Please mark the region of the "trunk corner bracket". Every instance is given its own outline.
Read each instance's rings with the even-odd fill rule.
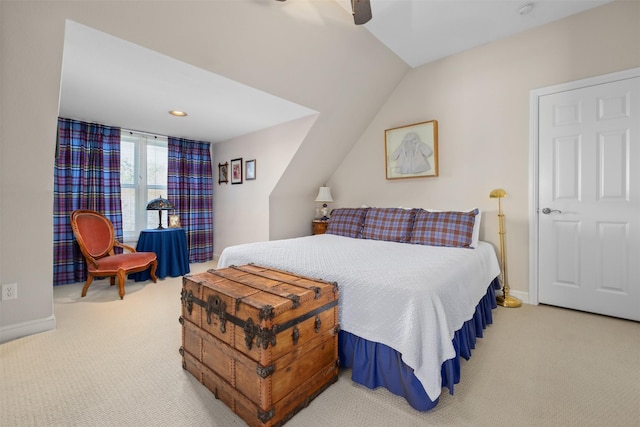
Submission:
[[[264,366],[258,365],[256,368],[256,372],[262,379],[266,378],[274,373],[275,369],[274,365]]]
[[[193,314],[192,313],[193,305],[193,294],[192,290],[187,291],[183,288],[181,291],[181,302],[182,304],[186,309],[189,315]]]
[[[258,410],[258,414],[257,415],[260,420],[264,423],[265,423],[271,419],[274,415],[274,410],[273,408],[268,411],[266,411]]]
[[[259,316],[260,320],[268,320],[273,319],[274,315],[273,308],[271,305],[266,305],[261,308],[259,312]]]

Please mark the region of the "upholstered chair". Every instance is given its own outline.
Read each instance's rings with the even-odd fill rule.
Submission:
[[[110,277],[112,287],[117,276],[120,298],[123,299],[125,292],[124,287],[127,274],[144,271],[150,268],[150,274],[154,284],[157,280],[156,274],[157,262],[156,254],[152,252],[138,252],[132,247],[119,242],[115,238],[113,225],[110,220],[100,213],[89,210],[76,210],[71,213],[71,221],[72,229],[86,262],[88,271],[88,277],[82,291],[82,297],[86,296],[87,290],[95,277]],[[119,247],[129,252],[114,254],[114,247]]]

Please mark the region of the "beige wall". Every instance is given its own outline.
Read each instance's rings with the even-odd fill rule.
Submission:
[[[228,236],[240,236],[241,240],[260,239],[273,233],[266,228],[271,226],[281,236],[307,232],[312,206],[307,197],[331,174],[409,68],[362,27],[353,26],[351,15],[335,2],[320,0],[297,0],[293,2],[220,1],[128,2],[100,1],[22,1],[2,0],[0,4],[0,83],[2,90],[0,120],[1,161],[0,179],[0,284],[18,282],[18,299],[0,303],[0,341],[52,328],[55,324],[52,300],[52,234],[53,171],[58,103],[65,19],[72,20],[313,109],[319,113],[307,136],[285,142],[282,159],[293,158],[294,162],[285,167],[280,161],[274,163],[281,177],[271,177],[268,182],[256,181],[255,186],[243,185],[242,191],[249,193],[259,187],[265,194],[247,194],[251,198],[239,204],[217,204],[215,216],[224,218],[253,207],[257,198],[264,213],[276,210],[275,224],[259,214],[244,219],[237,229],[228,226]],[[243,145],[241,157],[256,155],[259,177],[266,177],[271,153],[259,158],[262,149],[253,142]],[[276,193],[282,207],[263,208],[262,202]],[[251,237],[243,235],[239,228],[251,226]],[[273,147],[278,142],[274,139],[266,143]],[[229,160],[234,153],[230,151],[224,154]]]
[[[506,223],[506,234],[510,284],[514,293],[526,297],[529,288],[528,277],[529,129],[529,94],[533,89],[640,66],[640,2],[623,1],[607,5],[543,27],[411,70],[358,141],[345,160],[332,176],[329,183],[337,206],[358,206],[362,204],[382,206],[414,206],[441,209],[466,209],[477,206],[484,210],[481,238],[498,245],[497,201],[488,199],[489,192],[495,188],[504,188],[509,196],[503,201]],[[439,155],[440,177],[432,178],[386,180],[384,166],[384,129],[435,119],[439,121]]]
[[[214,171],[217,172],[218,163],[230,163],[232,159],[243,158],[243,184],[222,184],[214,183],[214,250],[216,259],[225,247],[244,243],[269,240],[269,197],[293,157],[317,119],[317,114],[298,120],[213,145],[215,164]],[[244,161],[256,159],[256,179],[248,181],[244,175]]]
[[[258,211],[231,226],[218,224],[223,230],[214,250],[218,253],[226,243],[307,235],[317,187],[328,182],[339,205],[367,204],[464,208],[477,205],[486,211],[482,236],[496,242],[495,204],[487,198],[490,190],[501,185],[511,194],[505,205],[512,287],[523,292],[527,289],[528,98],[530,89],[618,70],[640,66],[638,2],[618,2],[513,38],[469,51],[406,73],[409,68],[361,27],[353,26],[346,10],[331,1],[260,2],[248,1],[200,2],[126,2],[0,1],[0,103],[0,283],[19,283],[19,299],[0,303],[0,341],[55,327],[52,299],[52,239],[53,163],[65,18],[70,19],[319,111],[305,136],[287,140],[282,158],[291,157],[289,165],[274,162],[274,168],[284,169],[279,177],[271,176],[267,183],[258,183],[273,154],[261,152],[260,139],[277,148],[278,128],[244,138],[238,150],[222,145],[213,161],[256,155],[259,181],[225,195],[238,203],[216,203],[216,218],[221,219],[259,204],[261,210],[268,196],[268,220]],[[384,180],[383,129],[431,119],[440,121],[440,178],[388,181]],[[249,198],[237,197],[242,190]]]

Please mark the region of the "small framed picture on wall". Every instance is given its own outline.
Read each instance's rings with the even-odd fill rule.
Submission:
[[[230,164],[231,172],[231,184],[242,184],[243,178],[242,164],[243,162],[241,157],[236,159],[232,159]]]
[[[224,183],[228,183],[228,162],[223,163],[219,163],[218,167],[219,169],[219,175],[218,182],[219,184]]]
[[[253,160],[249,160],[245,162],[245,172],[246,180],[255,180],[256,178],[256,161],[254,158]]]

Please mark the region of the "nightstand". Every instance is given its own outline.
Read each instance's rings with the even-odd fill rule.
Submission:
[[[323,234],[325,233],[327,229],[328,221],[320,220],[313,220],[312,223],[312,234],[314,235],[319,234]]]

